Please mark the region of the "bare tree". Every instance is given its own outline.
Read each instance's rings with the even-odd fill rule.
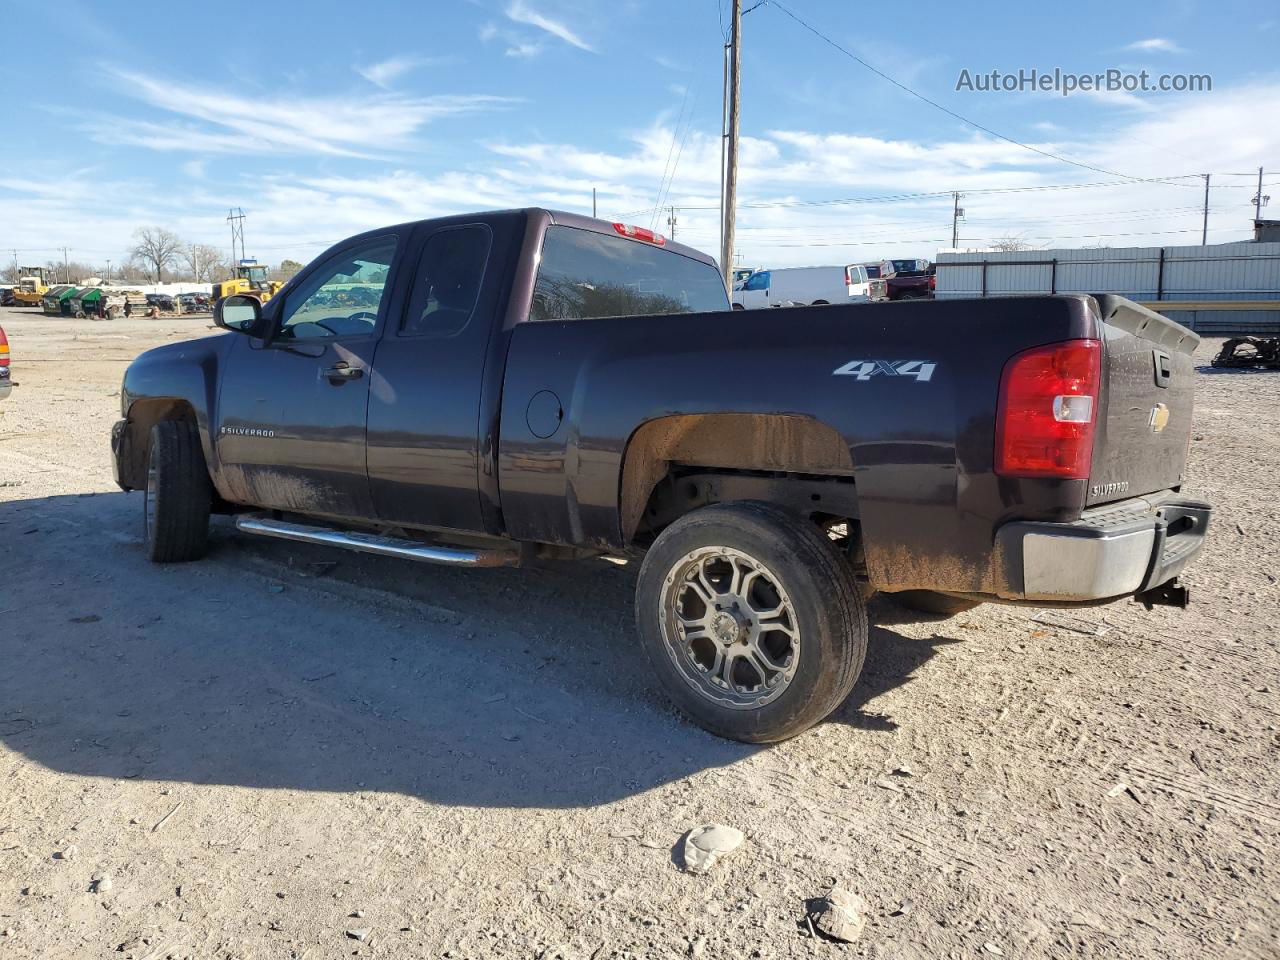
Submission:
[[[302,269],[303,264],[291,259],[287,259],[282,260],[279,266],[270,272],[272,280],[287,281],[293,277],[298,271]]]
[[[206,244],[193,243],[184,247],[181,252],[183,260],[188,267],[192,279],[197,282],[209,281],[215,279],[215,273],[220,275],[221,251],[216,247]]]
[[[153,270],[157,283],[163,282],[163,269],[174,264],[183,246],[179,237],[171,231],[157,226],[148,228],[140,228],[134,232],[135,245],[129,253]]]
[[[1033,244],[1023,239],[1011,236],[1006,236],[992,240],[991,245],[994,250],[1002,252],[1018,252],[1032,249]]]
[[[114,269],[114,280],[121,284],[144,284],[150,279],[146,268],[133,258]]]

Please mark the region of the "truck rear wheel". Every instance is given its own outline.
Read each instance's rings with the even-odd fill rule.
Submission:
[[[212,492],[205,460],[195,425],[188,421],[161,421],[154,426],[151,432],[146,486],[144,490],[144,535],[149,559],[158,563],[181,562],[199,559],[206,553]]]
[[[922,590],[911,590],[891,594],[893,600],[903,606],[916,611],[946,617],[968,611],[981,605],[979,601],[958,598],[935,592]]]
[[[636,616],[643,650],[668,696],[682,712],[707,730],[727,738],[754,743],[776,742],[796,735],[828,716],[849,694],[863,668],[868,632],[865,608],[850,565],[820,528],[773,505],[753,501],[705,507],[682,517],[662,532],[645,556],[637,585]]]

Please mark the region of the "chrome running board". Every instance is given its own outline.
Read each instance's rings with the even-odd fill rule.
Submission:
[[[460,567],[485,568],[518,566],[521,554],[514,550],[481,550],[435,546],[413,540],[357,531],[345,531],[288,522],[253,514],[236,516],[235,525],[240,532],[299,542],[333,546],[364,553]]]

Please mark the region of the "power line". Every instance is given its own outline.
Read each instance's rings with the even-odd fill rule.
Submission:
[[[797,23],[826,43],[875,74],[914,97],[964,123],[1008,143],[1055,160],[1093,171],[1132,180],[1140,179],[1125,174],[1073,159],[1038,148],[1009,137],[964,116],[914,90],[856,55],[802,19],[776,0],[768,0],[771,4]]]
[[[812,207],[878,203],[904,202],[943,197],[950,198],[954,191],[946,190],[845,198],[809,200],[759,201],[737,204],[739,208],[764,209],[769,208]],[[1149,178],[1133,178],[1117,181],[1099,181],[1069,184],[1051,184],[1008,187],[967,188],[962,192],[968,195],[978,194],[991,195],[1126,186],[1136,183],[1144,183],[1186,186],[1173,181],[1191,178],[1201,179],[1200,173]],[[719,210],[716,205],[677,204],[678,209],[687,211],[708,210]],[[657,208],[649,207],[617,214],[623,218],[652,213]]]
[[[1129,233],[1112,233],[1081,235],[1051,235],[1026,237],[1021,239],[1050,241],[1078,239],[1104,239],[1137,236],[1158,236],[1174,234],[1200,233],[1200,227],[1171,230]],[[882,240],[839,242],[793,243],[782,242],[770,245],[781,247],[834,247],[876,245],[884,245],[886,241]],[[909,241],[916,244],[947,243],[950,238],[913,239]],[[1000,239],[994,235],[978,237],[960,237],[963,241]],[[1237,227],[1210,228],[1210,232],[1237,231]]]

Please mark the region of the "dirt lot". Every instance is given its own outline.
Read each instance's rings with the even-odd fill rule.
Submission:
[[[630,623],[634,568],[602,562],[527,571],[452,571],[238,537],[221,521],[207,561],[173,568],[148,565],[139,546],[140,499],[112,488],[107,441],[125,363],[148,346],[206,332],[204,320],[69,321],[1,310],[19,386],[0,409],[0,952],[5,958],[208,957],[680,957],[1280,957],[1280,655],[1275,628],[1280,594],[1280,374],[1202,373],[1189,490],[1218,506],[1210,547],[1187,578],[1194,604],[1184,613],[1126,603],[1034,621],[1035,611],[988,606],[948,621],[919,622],[877,599],[868,668],[851,698],[828,723],[788,743],[761,750],[719,740],[678,719],[648,684]],[[803,904],[836,881],[869,903],[868,929],[849,947],[811,938]],[[687,828],[718,820],[746,831],[747,844],[703,877],[681,872],[678,843]]]

